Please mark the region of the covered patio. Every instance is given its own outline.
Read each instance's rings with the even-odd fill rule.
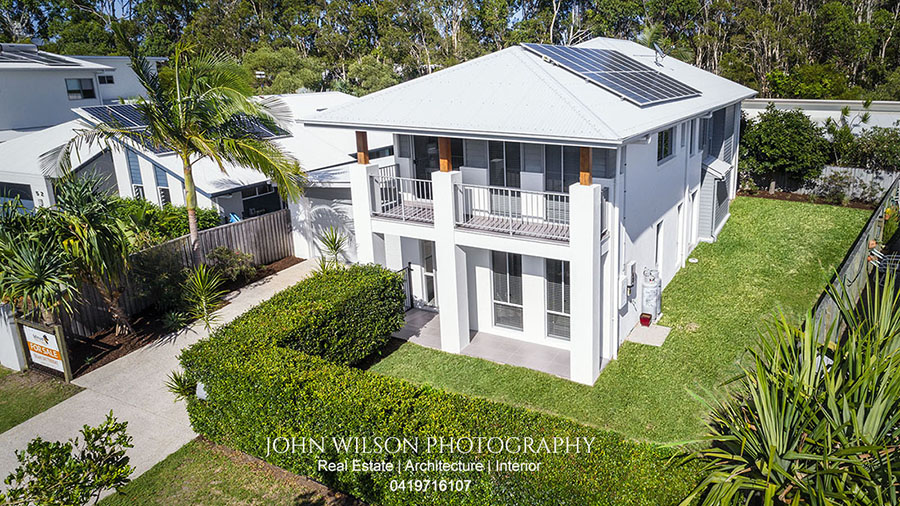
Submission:
[[[470,344],[463,349],[461,354],[502,364],[532,369],[566,379],[570,379],[570,366],[569,351],[561,349],[499,336],[483,332],[472,331]],[[406,324],[392,336],[429,348],[440,350],[440,315],[436,312],[419,309],[412,309],[406,313]]]

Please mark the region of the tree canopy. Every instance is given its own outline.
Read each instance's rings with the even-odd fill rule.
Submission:
[[[182,38],[205,50],[228,52],[251,70],[263,72],[255,82],[259,93],[335,89],[363,94],[522,42],[573,44],[599,35],[657,44],[673,56],[757,89],[763,97],[900,99],[900,2],[893,0],[348,0],[310,2],[291,0],[71,0],[0,0],[0,42],[43,38],[47,50],[70,54],[126,54],[112,33],[119,28],[139,44],[146,55],[169,56]]]

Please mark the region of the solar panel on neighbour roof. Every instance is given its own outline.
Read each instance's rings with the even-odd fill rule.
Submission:
[[[132,104],[116,104],[112,105],[83,107],[83,110],[101,122],[120,127],[137,130],[146,128],[147,122],[138,108]],[[290,133],[278,127],[268,127],[262,124],[257,118],[244,117],[239,120],[248,133],[262,139],[268,139],[288,135]],[[159,151],[154,149],[155,153]]]
[[[0,50],[0,63],[36,63],[49,66],[77,66],[80,64],[55,55],[33,51],[28,51],[10,50]]]
[[[528,50],[551,61],[556,64],[640,106],[651,105],[678,99],[699,96],[701,92],[646,65],[615,50],[595,48],[587,48],[525,43],[521,45]]]

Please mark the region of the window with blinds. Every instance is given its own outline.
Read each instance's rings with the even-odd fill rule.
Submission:
[[[502,252],[492,252],[493,295],[494,325],[519,330],[523,330],[522,283],[522,255]]]
[[[547,259],[545,276],[546,282],[547,310],[547,332],[549,336],[562,339],[568,340],[570,336],[570,293],[569,262],[558,260]]]

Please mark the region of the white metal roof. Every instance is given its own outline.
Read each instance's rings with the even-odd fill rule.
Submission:
[[[664,58],[658,67],[655,62],[655,51],[633,42],[606,38],[597,38],[580,45],[586,47],[614,49],[702,92],[700,96],[643,107],[631,103],[569,71],[548,62],[522,47],[514,46],[383,90],[306,118],[304,123],[311,125],[468,137],[491,137],[539,142],[544,141],[588,145],[615,144],[659,129],[682,120],[754,96],[755,91],[670,57]]]
[[[343,184],[345,179],[343,171],[319,171],[355,162],[355,137],[352,131],[303,125],[299,118],[359,99],[350,95],[338,92],[281,94],[279,97],[291,111],[292,122],[286,126],[291,135],[274,140],[298,160],[302,168],[309,174],[311,183]],[[213,160],[201,159],[193,165],[193,174],[197,190],[208,196],[229,193],[237,189],[265,182],[269,179],[263,174],[252,169],[240,166],[226,165],[224,174]],[[147,150],[139,150],[142,156],[163,167],[172,175],[183,181],[182,162],[172,153],[154,154]],[[392,145],[392,135],[385,132],[372,132],[369,137],[369,144],[371,149]],[[90,114],[79,108],[74,111],[85,119],[97,122]],[[64,139],[56,145],[64,144]]]
[[[854,120],[857,116],[868,112],[870,117],[868,123],[857,123],[853,130],[858,134],[869,127],[895,127],[900,118],[900,101],[873,101],[867,110],[862,100],[832,100],[759,98],[743,101],[742,108],[749,118],[754,118],[764,111],[770,103],[780,110],[787,110],[800,109],[814,121],[822,125],[829,119],[840,121],[841,111],[844,107],[850,108],[850,119]]]

